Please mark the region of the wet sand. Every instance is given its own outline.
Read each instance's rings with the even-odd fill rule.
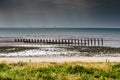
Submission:
[[[14,62],[55,62],[59,63],[68,62],[107,62],[105,61],[112,62],[120,62],[120,57],[4,57],[6,58],[2,57],[0,58],[0,62],[5,61],[9,63]]]

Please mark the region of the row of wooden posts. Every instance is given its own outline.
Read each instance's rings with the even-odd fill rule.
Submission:
[[[103,46],[103,40],[104,42],[103,38],[94,38],[80,39],[25,39],[21,38],[23,39],[15,39],[15,42],[19,42],[30,43],[38,43],[51,44],[79,44],[85,46],[89,45],[88,46],[90,45],[93,46]]]

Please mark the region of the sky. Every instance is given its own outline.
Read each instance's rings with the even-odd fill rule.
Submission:
[[[0,0],[0,27],[6,27],[11,28],[9,27],[22,28],[27,28],[25,27],[32,28],[72,28],[112,28],[120,28],[120,0]]]

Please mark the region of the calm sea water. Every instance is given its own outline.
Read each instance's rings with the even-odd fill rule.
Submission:
[[[0,28],[0,37],[1,37],[0,39],[4,39],[6,37],[16,37],[33,38],[93,38],[91,37],[98,38],[104,38],[104,46],[116,47],[120,47],[120,29],[114,28],[98,28],[100,29],[96,28],[58,28],[60,29],[56,28],[18,28],[20,29],[16,28]],[[23,42],[23,45],[21,44],[14,43],[16,44],[11,43],[13,44],[9,44],[13,46],[17,45],[22,46],[20,45],[25,46],[36,46],[34,47],[38,46],[41,47],[40,50],[31,50],[15,53],[7,53],[9,54],[0,53],[0,56],[35,56],[46,55],[63,54],[71,54],[76,53],[80,55],[82,53],[80,53],[76,51],[67,51],[67,49],[63,48],[58,48],[59,44],[57,47],[57,45],[53,45],[43,44],[45,45],[38,44],[32,45],[34,44],[24,44]],[[0,44],[1,46],[2,44],[2,43]]]
[[[100,37],[107,39],[119,39],[120,37],[120,28],[0,28],[0,37],[20,37],[35,38],[91,38],[93,37],[98,38],[102,38]]]
[[[46,38],[44,39],[48,38],[53,39],[51,38],[55,39],[62,38],[60,39],[67,38],[65,39],[70,38],[68,39],[73,38],[104,38],[104,46],[120,47],[120,28],[0,28],[0,36],[1,38],[8,37],[16,37],[31,38],[37,38],[35,39],[40,38],[38,39],[43,38],[41,39]]]

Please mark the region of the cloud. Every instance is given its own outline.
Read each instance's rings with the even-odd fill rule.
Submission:
[[[29,26],[34,25],[32,26],[37,25],[62,25],[60,24],[67,25],[78,25],[76,26],[83,24],[81,25],[88,24],[96,24],[100,23],[102,24],[104,19],[104,24],[107,20],[107,24],[109,21],[114,23],[115,21],[120,19],[120,10],[119,12],[120,4],[119,6],[120,0],[0,0],[0,19],[1,23],[0,24],[7,25],[12,25],[12,24],[17,26],[18,25],[22,25],[20,26],[27,25]]]

